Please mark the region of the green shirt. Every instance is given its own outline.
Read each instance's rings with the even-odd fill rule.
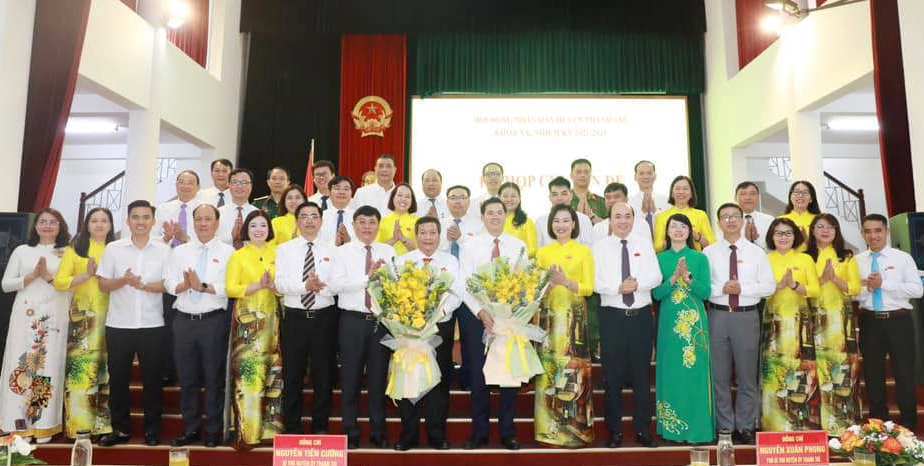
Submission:
[[[279,206],[270,194],[266,196],[255,199],[253,203],[255,207],[263,210],[269,214],[270,218],[275,218],[279,216]]]
[[[599,218],[604,219],[608,218],[608,211],[606,207],[604,198],[588,191],[587,196],[587,200],[591,210],[594,215]],[[571,207],[576,210],[581,200],[572,190],[573,198],[572,196]]]

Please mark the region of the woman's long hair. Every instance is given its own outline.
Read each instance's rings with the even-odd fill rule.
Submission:
[[[686,225],[689,231],[686,240],[686,246],[692,250],[695,249],[693,238],[693,232],[694,230],[692,224],[687,216],[681,213],[674,213],[667,219],[665,230],[665,239],[667,247],[670,248],[672,241],[669,232],[670,221],[676,221],[685,225]]]
[[[80,229],[73,239],[72,245],[77,255],[83,258],[87,258],[89,254],[90,237],[89,228],[89,223],[92,216],[97,212],[104,212],[108,218],[110,223],[110,227],[105,239],[105,245],[115,240],[113,217],[111,211],[102,207],[96,207],[87,212]]]
[[[498,191],[499,197],[505,189],[510,188],[515,190],[520,200],[513,214],[513,225],[518,228],[527,222],[527,216],[525,212],[522,208],[522,195],[519,186],[513,182],[505,182],[500,187]]]
[[[809,234],[806,253],[810,255],[816,262],[819,254],[818,244],[814,234],[814,230],[818,222],[823,220],[832,225],[835,231],[835,236],[831,245],[834,249],[839,261],[843,261],[855,255],[852,250],[846,247],[845,243],[838,220],[832,215],[828,213],[821,213],[814,218],[809,227]]]
[[[820,213],[816,191],[813,185],[808,181],[800,180],[792,183],[788,193],[787,202],[787,206],[785,210],[785,215],[793,211],[794,207],[792,200],[792,195],[797,185],[804,185],[808,190],[811,197],[811,201],[807,207],[808,212],[816,215]]]
[[[37,224],[42,214],[47,214],[52,216],[59,222],[59,231],[55,239],[54,248],[62,248],[68,245],[70,237],[68,226],[63,216],[58,210],[51,208],[45,208],[36,213],[35,219],[28,235],[27,244],[33,247],[40,243],[40,237],[37,231]]]

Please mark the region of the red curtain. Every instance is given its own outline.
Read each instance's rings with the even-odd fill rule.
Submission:
[[[189,16],[184,24],[179,29],[168,29],[168,40],[204,68],[207,62],[209,27],[209,0],[185,0],[190,8]]]
[[[775,41],[777,36],[771,33],[764,32],[761,28],[761,21],[765,15],[772,11],[765,6],[765,0],[736,0],[736,14],[739,64],[739,69],[742,69]]]
[[[914,192],[911,146],[906,96],[897,0],[870,0],[876,100],[880,126],[879,136],[882,168],[888,213],[891,216],[916,210],[914,196],[909,194]]]
[[[405,166],[407,83],[407,41],[405,35],[346,35],[342,38],[341,59],[340,139],[340,173],[351,178],[360,186],[363,172],[373,169],[375,160],[379,155],[387,153],[394,156],[396,165],[396,180],[402,180]]]
[[[36,6],[26,111],[18,207],[19,211],[37,211],[50,205],[55,187],[68,118],[76,85],[80,60],[90,9],[90,0],[72,0],[64,2],[57,0],[38,0]]]

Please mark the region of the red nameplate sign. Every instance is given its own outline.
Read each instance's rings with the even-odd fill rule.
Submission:
[[[347,466],[347,437],[343,435],[275,435],[273,445],[273,466]]]
[[[828,435],[823,431],[798,431],[794,432],[758,432],[756,455],[758,466],[826,466],[829,462]]]

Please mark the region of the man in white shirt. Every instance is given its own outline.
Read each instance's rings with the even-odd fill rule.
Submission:
[[[549,199],[552,206],[559,205],[572,205],[572,196],[571,185],[569,181],[563,177],[559,176],[551,180],[548,185],[549,193]],[[580,243],[588,246],[592,246],[593,230],[594,226],[590,218],[582,212],[576,212],[578,219],[579,236],[577,238]],[[556,241],[549,234],[549,228],[548,221],[549,217],[548,213],[539,217],[535,223],[540,247],[548,245]]]
[[[460,275],[459,261],[448,253],[437,249],[440,242],[440,224],[438,218],[426,216],[416,220],[415,231],[418,248],[398,258],[397,264],[399,268],[409,261],[420,267],[428,266],[433,268],[435,273],[449,273],[454,280],[444,305],[445,315],[437,324],[438,334],[442,341],[436,349],[436,357],[441,374],[441,382],[415,404],[405,399],[398,401],[402,424],[402,432],[399,440],[395,445],[396,450],[405,451],[417,446],[419,442],[420,420],[419,406],[425,405],[428,443],[434,449],[443,450],[450,449],[446,437],[446,422],[449,405],[449,388],[452,372],[452,352],[455,324],[454,311],[459,308],[465,287]]]
[[[277,166],[270,169],[267,173],[267,185],[270,191],[268,195],[254,199],[253,204],[258,208],[266,211],[271,219],[279,216],[279,208],[283,205],[284,201],[282,197],[286,189],[289,187],[291,178],[287,169],[281,166]]]
[[[210,168],[211,177],[213,182],[213,187],[202,189],[199,192],[199,197],[202,202],[211,204],[219,208],[225,205],[230,199],[231,195],[229,189],[229,176],[234,167],[232,162],[227,159],[216,159],[211,163]]]
[[[131,437],[130,401],[129,387],[134,357],[138,356],[142,373],[145,443],[151,446],[158,445],[161,424],[164,327],[162,301],[164,268],[170,253],[170,247],[150,236],[155,219],[155,209],[147,200],[136,200],[129,204],[127,224],[131,236],[108,243],[96,273],[101,291],[109,294],[109,307],[106,320],[106,333],[110,390],[109,403],[113,432],[100,439],[100,445],[109,446],[128,442]]]
[[[604,200],[606,208],[610,209],[617,203],[628,203],[628,191],[625,184],[614,182],[607,185],[604,191]],[[634,222],[631,234],[652,242],[652,236],[648,225],[642,217],[638,216],[634,216]],[[612,229],[611,222],[597,222],[593,228],[593,233],[592,242],[595,243],[601,239],[612,235]]]
[[[483,309],[477,299],[466,291],[464,301],[470,312],[458,312],[463,351],[468,369],[472,408],[472,435],[463,448],[468,449],[476,449],[486,445],[489,437],[489,393],[485,383],[483,368],[485,361],[484,331],[493,331],[493,319],[488,311]],[[482,234],[468,241],[462,251],[461,267],[463,281],[474,274],[479,266],[489,263],[495,258],[504,257],[512,264],[522,255],[526,255],[526,245],[522,241],[503,232],[504,223],[506,219],[506,210],[500,199],[493,197],[482,203],[480,208],[485,230]],[[500,412],[498,413],[502,443],[507,449],[515,450],[519,449],[514,420],[518,388],[500,388]]]
[[[200,389],[205,387],[205,446],[213,447],[221,443],[225,382],[225,367],[229,336],[228,300],[225,290],[226,272],[229,259],[234,252],[233,247],[215,238],[219,223],[219,210],[211,204],[202,204],[193,211],[195,235],[187,242],[175,248],[165,269],[164,286],[167,292],[176,297],[174,305],[176,312],[172,322],[173,343],[172,347],[181,389],[181,409],[185,428],[184,433],[173,441],[174,446],[185,446],[200,440],[201,416],[199,410]]]
[[[461,257],[461,251],[466,242],[480,234],[483,230],[483,222],[479,219],[472,219],[467,216],[470,203],[470,190],[465,186],[457,185],[449,188],[446,192],[449,215],[441,221],[441,228],[443,236],[439,249],[449,253],[458,259]]]
[[[448,217],[448,209],[446,200],[440,197],[442,189],[442,175],[438,170],[432,169],[428,169],[422,175],[422,188],[423,194],[418,197],[418,213],[422,216],[424,215],[436,217],[439,221]]]
[[[649,229],[653,232],[655,219],[658,213],[669,208],[668,196],[653,191],[656,178],[656,169],[654,163],[646,160],[637,162],[634,168],[634,178],[637,184],[639,191],[629,197],[629,203],[638,214],[639,217],[649,225]]]
[[[885,359],[888,354],[895,380],[895,395],[900,412],[901,426],[917,426],[914,339],[914,323],[911,317],[913,308],[910,300],[921,298],[924,291],[915,261],[909,254],[888,246],[889,229],[887,218],[879,214],[869,214],[862,221],[863,235],[869,249],[859,254],[856,258],[863,286],[858,299],[861,311],[860,330],[862,337],[861,349],[864,367],[863,371],[870,409],[869,416],[881,419],[890,419],[886,398],[885,375]]]
[[[247,215],[258,209],[248,201],[252,191],[253,175],[248,169],[239,168],[232,171],[230,177],[230,185],[231,201],[219,209],[220,215],[220,224],[218,238],[236,249],[243,247],[243,242],[241,237],[243,222]]]
[[[354,186],[352,180],[344,176],[336,176],[329,182],[330,202],[329,208],[323,212],[321,228],[319,234],[319,241],[332,246],[341,246],[355,237],[352,221],[354,210],[351,206],[351,202]]]
[[[338,316],[331,287],[333,272],[334,246],[319,241],[319,233],[322,223],[321,207],[311,201],[300,205],[294,212],[300,234],[296,238],[277,247],[275,288],[283,295],[283,323],[281,327],[281,342],[283,354],[284,392],[284,404],[285,432],[291,434],[302,434],[303,390],[304,378],[309,359],[314,393],[312,412],[312,430],[314,434],[326,434],[329,430],[333,382],[331,378],[334,373]]]
[[[757,425],[760,399],[757,385],[760,331],[760,301],[775,292],[776,281],[765,251],[742,236],[743,217],[741,208],[735,203],[726,203],[719,208],[717,215],[723,237],[703,250],[709,261],[712,287],[711,297],[706,304],[709,318],[712,366],[718,430],[734,431],[739,443],[754,444],[754,430]],[[733,409],[731,393],[731,379],[733,366],[736,378],[737,394]]]
[[[199,175],[191,170],[184,170],[177,175],[176,182],[176,188],[177,198],[163,203],[156,207],[154,234],[154,238],[159,239],[173,248],[185,243],[190,239],[193,226],[193,211],[203,201],[198,197],[199,183]],[[164,293],[163,298],[163,309],[165,321],[165,347],[173,349],[173,319],[175,314],[174,307],[175,298],[172,294]],[[177,371],[172,351],[165,352],[164,377],[165,385],[172,385],[176,378]]]
[[[323,212],[329,207],[330,191],[329,182],[335,175],[335,168],[332,162],[326,160],[316,161],[312,168],[313,176],[313,181],[316,189],[315,193],[309,196],[307,200],[318,204]],[[309,189],[306,185],[305,190]]]
[[[389,154],[382,154],[376,160],[375,165],[376,183],[356,189],[351,206],[355,209],[365,205],[371,206],[377,209],[382,216],[387,216],[390,212],[387,208],[389,198],[392,191],[395,187],[394,179],[396,171],[396,165],[393,156]]]
[[[748,240],[758,245],[766,250],[766,235],[770,225],[773,221],[774,217],[759,211],[760,203],[760,192],[758,186],[753,182],[749,181],[745,181],[737,185],[735,192],[736,201],[743,211],[744,223],[742,234]]]
[[[601,350],[601,363],[607,384],[605,417],[611,437],[607,444],[611,448],[618,448],[622,442],[622,404],[621,389],[625,384],[633,387],[635,410],[633,416],[637,443],[647,447],[654,446],[650,431],[651,410],[650,387],[650,366],[654,337],[654,322],[651,306],[651,290],[662,283],[660,269],[652,244],[632,234],[634,219],[633,209],[627,203],[616,203],[611,208],[609,218],[614,233],[593,245],[593,253],[595,260],[595,290],[602,300],[599,315]]]
[[[348,448],[354,449],[359,447],[360,429],[357,423],[359,393],[364,370],[368,397],[371,432],[370,441],[375,448],[386,448],[388,444],[385,420],[385,389],[390,351],[380,342],[387,332],[384,326],[378,324],[371,308],[371,297],[367,291],[369,278],[379,267],[391,264],[396,254],[391,246],[376,242],[381,215],[374,207],[364,205],[355,210],[353,217],[356,239],[337,248],[334,259],[334,277],[329,285],[337,295],[340,312],[338,340],[341,359],[341,371],[343,432],[348,436]]]
[[[467,215],[470,220],[481,221],[482,217],[480,208],[483,202],[492,197],[499,197],[499,189],[504,180],[504,169],[502,165],[496,162],[488,162],[483,166],[481,180],[486,192],[472,199]]]

